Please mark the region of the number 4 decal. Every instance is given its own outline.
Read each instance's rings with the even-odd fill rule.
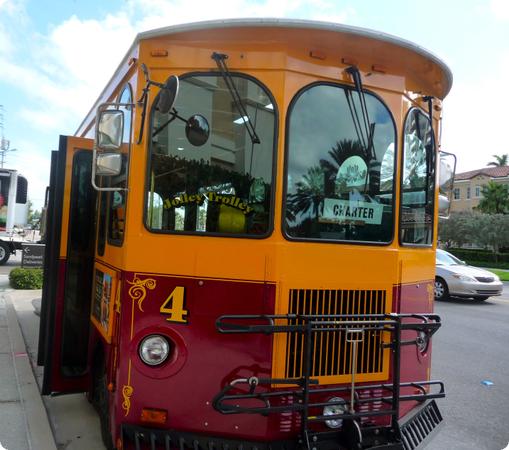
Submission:
[[[187,317],[188,311],[184,309],[185,295],[185,288],[181,286],[176,286],[168,297],[163,304],[160,309],[161,314],[166,314],[170,316],[165,319],[170,322],[185,323],[188,323]]]

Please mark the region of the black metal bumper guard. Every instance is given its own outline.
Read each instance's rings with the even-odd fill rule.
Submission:
[[[329,448],[331,435],[337,444],[349,449],[374,448],[401,448],[406,450],[416,448],[436,427],[442,419],[433,399],[445,397],[444,384],[440,381],[400,382],[401,347],[410,344],[424,349],[426,343],[441,325],[439,315],[430,314],[325,315],[225,315],[217,319],[216,327],[220,333],[260,333],[264,334],[287,333],[304,333],[303,377],[299,378],[285,378],[281,379],[253,377],[233,380],[214,398],[213,405],[216,410],[224,414],[253,413],[264,414],[288,412],[300,412],[302,428],[298,447],[310,450]],[[344,331],[353,335],[363,331],[373,330],[390,333],[390,341],[383,344],[384,348],[390,348],[392,352],[392,366],[393,384],[385,383],[355,386],[354,377],[351,385],[324,387],[310,377],[312,353],[312,333]],[[427,402],[423,410],[432,411],[432,420],[427,420],[427,416],[420,418],[419,427],[423,439],[413,439],[409,446],[398,422],[401,401]],[[310,409],[338,405],[340,402],[310,402],[310,395],[327,393],[330,397],[341,396],[349,410],[337,415],[311,415]],[[335,419],[342,420],[342,432],[317,432],[309,429],[311,424]],[[360,427],[359,422],[362,417],[390,416],[390,427]],[[353,404],[363,404],[381,402],[389,407],[378,411],[356,412]],[[377,389],[383,393],[381,397],[362,398],[358,392]],[[416,330],[416,338],[402,341],[402,331]],[[242,401],[255,400],[260,402],[260,406],[242,406]],[[297,399],[297,403],[285,404],[277,400],[290,397]],[[411,387],[418,393],[402,395],[400,389]],[[269,390],[273,385],[289,385],[287,389]],[[245,386],[246,392],[234,393],[240,386]],[[344,394],[351,394],[350,401]],[[427,425],[422,427],[423,420]]]

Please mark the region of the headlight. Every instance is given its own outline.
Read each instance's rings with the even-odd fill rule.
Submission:
[[[345,400],[341,398],[337,397],[332,398],[327,401],[338,403],[334,405],[328,405],[324,407],[323,414],[324,416],[337,415],[344,414],[347,410],[347,406]],[[330,428],[337,428],[341,427],[343,420],[338,418],[327,420],[326,419],[325,424]]]
[[[452,274],[453,277],[458,279],[462,281],[477,281],[476,279],[467,275],[461,274]]]
[[[143,362],[151,366],[155,366],[163,363],[167,358],[169,354],[170,346],[168,340],[164,337],[160,335],[151,335],[144,338],[141,343],[139,347],[139,355]]]

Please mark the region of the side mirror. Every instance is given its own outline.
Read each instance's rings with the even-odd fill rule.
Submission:
[[[208,122],[206,118],[200,114],[196,114],[187,119],[185,130],[186,136],[190,143],[194,146],[200,146],[204,145],[207,141],[209,137],[210,131],[210,127]]]
[[[96,132],[96,145],[98,149],[105,151],[110,151],[119,150],[122,145],[124,122],[124,116],[123,111],[117,110],[110,110],[103,110],[98,113]]]
[[[173,107],[175,101],[178,94],[179,86],[179,80],[177,76],[171,75],[166,81],[162,87],[158,95],[157,106],[158,111],[163,114],[169,113]]]
[[[122,162],[122,158],[121,154],[117,153],[105,153],[101,154],[97,154],[96,161],[96,169],[95,173],[99,176],[115,176],[121,174]]]
[[[438,184],[439,186],[439,202],[438,207],[439,217],[444,218],[449,218],[455,172],[456,164],[456,158],[454,154],[440,151],[439,156]]]
[[[440,217],[448,216],[451,202],[450,201],[445,195],[441,194],[439,194],[438,199],[438,212]]]

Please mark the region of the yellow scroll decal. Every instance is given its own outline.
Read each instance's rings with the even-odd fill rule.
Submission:
[[[147,289],[153,290],[156,286],[156,280],[149,278],[143,280],[138,277],[138,275],[135,275],[132,282],[127,280],[128,283],[132,285],[129,289],[128,293],[133,301],[137,301],[138,305],[140,311],[143,312],[142,304],[147,294]]]
[[[124,401],[123,400],[122,407],[125,412],[125,417],[127,417],[130,411],[131,403],[130,398],[134,392],[134,388],[130,385],[131,371],[131,360],[129,360],[128,373],[128,378],[127,385],[124,385],[122,389],[122,393]]]

